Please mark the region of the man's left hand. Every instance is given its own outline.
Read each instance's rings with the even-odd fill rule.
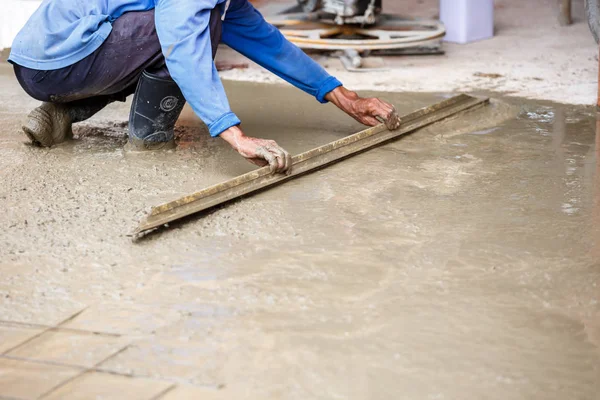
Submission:
[[[394,106],[384,101],[377,98],[362,98],[355,93],[341,86],[328,93],[324,98],[333,103],[339,108],[358,121],[367,126],[375,126],[383,122],[389,130],[394,130],[400,127],[401,121]]]

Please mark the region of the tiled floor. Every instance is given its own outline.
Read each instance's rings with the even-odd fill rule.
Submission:
[[[168,382],[160,381],[96,372],[88,372],[68,382],[43,398],[55,400],[68,398],[74,400],[101,399],[113,399],[120,398],[134,400],[143,400],[154,399],[160,396],[171,388],[173,384]]]
[[[51,391],[65,382],[81,374],[82,370],[74,367],[56,365],[39,363],[34,361],[18,360],[2,357],[0,360],[0,370],[2,370],[2,374],[0,374],[0,386],[2,389],[2,398],[17,399],[36,399]]]
[[[0,355],[10,351],[25,342],[43,333],[46,329],[30,325],[12,323],[0,322]]]
[[[79,366],[85,368],[92,368],[99,363],[123,349],[125,345],[124,339],[118,336],[97,334],[81,331],[50,330],[14,349],[6,353],[6,356],[25,359],[33,359],[47,362]]]
[[[85,312],[79,312],[57,326],[32,325],[9,321],[0,321],[0,400],[59,399],[106,399],[125,398],[129,400],[172,399],[200,398],[215,399],[216,390],[184,386],[180,387],[176,383],[165,380],[117,373],[100,368],[102,364],[124,351],[128,348],[129,339],[116,333],[96,332],[72,327],[80,328],[86,326],[87,317]],[[125,311],[120,317],[128,318]]]

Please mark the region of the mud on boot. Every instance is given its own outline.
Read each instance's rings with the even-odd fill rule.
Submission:
[[[22,128],[24,132],[32,142],[33,145],[44,147],[50,147],[72,138],[72,121],[67,105],[45,102],[42,105],[32,110],[28,117],[28,121]]]
[[[120,100],[124,101],[124,97],[118,95],[92,97],[65,103],[44,102],[41,106],[33,110],[29,115],[27,123],[22,128],[34,145],[45,147],[51,147],[73,138],[72,128],[72,124],[87,120],[101,110],[108,104],[114,101]]]
[[[162,78],[144,71],[140,79],[134,97],[129,120],[129,139],[127,148],[133,150],[155,150],[173,148],[175,144],[174,137],[174,127],[185,104],[185,99],[177,84],[171,79]]]

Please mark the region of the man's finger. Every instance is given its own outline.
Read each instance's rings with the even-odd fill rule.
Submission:
[[[370,110],[372,115],[389,115],[394,109],[392,105],[381,100],[376,98],[374,98],[370,103]]]
[[[401,123],[400,117],[398,115],[395,109],[393,111],[389,117],[386,121],[386,127],[390,130],[395,130],[399,128]]]
[[[263,166],[269,165],[267,161],[261,158],[251,158],[246,160],[250,161],[249,162],[260,167],[265,167]]]
[[[274,155],[277,162],[277,171],[275,172],[280,172],[284,169],[285,165],[285,160],[282,152],[278,149],[274,147],[267,147],[267,150],[273,155]]]
[[[385,118],[378,116],[374,117],[365,117],[364,120],[364,124],[370,126],[376,126],[378,125],[386,122]]]
[[[286,151],[285,153],[286,157],[286,171],[288,175],[291,174],[292,169],[293,161],[291,154]]]
[[[272,174],[276,173],[278,169],[278,162],[277,157],[273,154],[267,151],[265,155],[265,158],[269,164],[270,170]]]
[[[287,172],[291,169],[292,163],[292,159],[290,154],[284,149],[282,149],[284,157],[284,168],[282,172]]]
[[[377,115],[376,117],[379,122],[384,123],[389,130],[395,130],[399,128],[401,121],[396,111],[394,109],[394,111],[386,116]]]
[[[262,147],[258,149],[257,148],[256,154],[265,159],[268,163],[270,168],[270,172],[273,173],[277,172],[278,167],[278,163],[277,159],[274,154],[269,151],[266,148]]]
[[[275,155],[278,163],[278,168],[277,172],[284,172],[285,170],[285,158],[284,156],[280,154],[277,154]]]
[[[286,153],[282,148],[277,145],[268,145],[270,146],[266,146],[267,150],[268,150],[276,156],[278,163],[278,172],[284,172],[287,170],[286,163]]]
[[[390,115],[391,113],[395,111],[395,108],[392,106],[384,102],[382,102],[381,105],[381,109],[384,115]]]
[[[276,149],[275,152],[276,157],[278,162],[278,172],[285,172],[286,168],[286,161],[284,152],[280,149]]]
[[[288,160],[287,153],[286,151],[282,149],[283,157],[283,167],[281,171],[281,172],[285,173],[288,169],[289,168],[288,164]]]
[[[386,126],[388,130],[395,130],[399,128],[400,124],[399,120],[395,118],[391,118],[386,121]]]

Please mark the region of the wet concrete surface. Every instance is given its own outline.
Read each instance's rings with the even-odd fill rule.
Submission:
[[[491,106],[431,127],[393,143],[219,209],[134,243],[128,236],[149,206],[168,201],[253,169],[219,139],[210,139],[190,113],[181,122],[185,149],[151,154],[126,153],[122,148],[128,105],[114,105],[77,130],[79,140],[50,150],[26,146],[19,127],[30,107],[35,106],[5,74],[0,77],[0,104],[0,280],[0,340],[10,344],[0,348],[0,398],[89,398],[94,395],[136,392],[139,398],[284,399],[597,399],[600,392],[600,307],[598,300],[600,277],[600,203],[594,109],[585,107],[496,99]],[[295,154],[360,130],[360,126],[339,112],[285,86],[226,83],[232,104],[250,135],[273,138]],[[384,93],[404,113],[438,101],[446,95]]]

